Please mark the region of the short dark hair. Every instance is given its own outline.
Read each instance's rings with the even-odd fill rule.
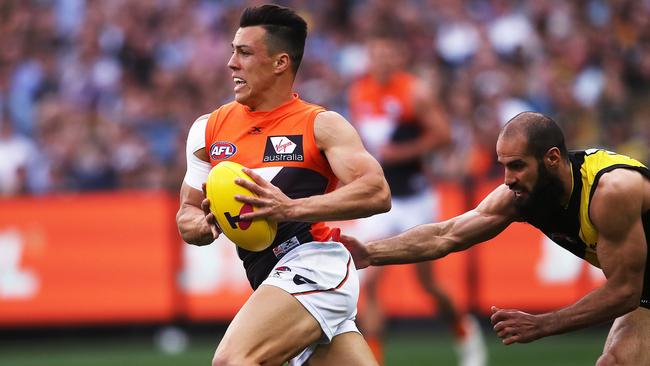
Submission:
[[[568,153],[563,132],[555,121],[549,117],[540,113],[532,112],[521,112],[507,122],[501,134],[503,136],[507,136],[517,134],[523,134],[527,142],[527,152],[533,155],[536,159],[541,160],[548,150],[556,146],[560,151],[562,158],[568,159]]]
[[[307,35],[307,24],[303,18],[298,15],[291,9],[273,4],[260,5],[262,6],[248,7],[242,12],[239,25],[241,28],[253,26],[260,26],[266,30],[267,34],[267,45],[270,53],[274,53],[282,51],[287,52],[291,60],[294,74],[296,73],[301,62],[304,52],[305,42]]]

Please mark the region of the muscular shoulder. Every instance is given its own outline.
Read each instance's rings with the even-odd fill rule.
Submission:
[[[641,215],[645,195],[644,192],[647,188],[647,182],[639,172],[628,169],[616,169],[602,175],[594,191],[590,204],[590,217],[595,226],[599,231],[610,228],[620,228],[627,227],[625,223],[633,220]]]
[[[327,123],[336,123],[341,121],[346,122],[345,118],[338,113],[334,111],[331,111],[327,110],[317,114],[315,118],[315,123],[317,124],[322,123],[320,124]]]
[[[643,195],[644,182],[646,181],[640,173],[634,170],[621,168],[613,170],[602,175],[599,180],[594,192],[592,200],[592,205],[596,200],[611,203],[619,200],[626,201],[638,201],[642,199]]]
[[[332,111],[324,111],[317,114],[314,121],[314,136],[319,149],[323,149],[333,141],[345,138],[351,133],[356,135],[356,131],[345,118],[336,112]]]

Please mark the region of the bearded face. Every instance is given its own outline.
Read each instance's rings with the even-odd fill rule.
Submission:
[[[561,205],[561,200],[565,192],[565,190],[560,179],[556,176],[550,173],[546,168],[543,162],[538,160],[537,179],[531,191],[526,195],[520,194],[515,196],[515,206],[518,212],[523,218],[532,217],[539,217],[550,213]]]

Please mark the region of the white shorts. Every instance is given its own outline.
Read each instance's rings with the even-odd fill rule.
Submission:
[[[281,258],[262,285],[270,285],[278,287],[293,295],[319,323],[324,335],[322,339],[311,345],[290,361],[290,365],[301,365],[306,362],[319,344],[329,343],[335,336],[348,332],[359,332],[355,324],[356,310],[359,293],[359,279],[351,256],[347,250],[340,242],[311,242],[300,245]]]
[[[388,212],[357,220],[356,224],[350,232],[345,234],[350,234],[363,241],[383,239],[397,234],[407,230],[415,226],[432,222],[437,221],[439,200],[437,192],[432,189],[427,189],[413,195],[405,197],[393,197],[391,210]]]

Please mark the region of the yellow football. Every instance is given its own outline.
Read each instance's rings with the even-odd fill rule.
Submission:
[[[277,223],[268,221],[264,219],[246,220],[240,220],[239,215],[256,210],[254,206],[235,200],[234,195],[256,196],[253,192],[235,183],[237,177],[253,181],[249,176],[242,171],[243,166],[235,162],[225,161],[219,163],[211,169],[206,182],[206,194],[210,202],[210,210],[214,215],[223,233],[234,243],[238,246],[249,251],[258,252],[267,248],[274,240],[277,230]]]

